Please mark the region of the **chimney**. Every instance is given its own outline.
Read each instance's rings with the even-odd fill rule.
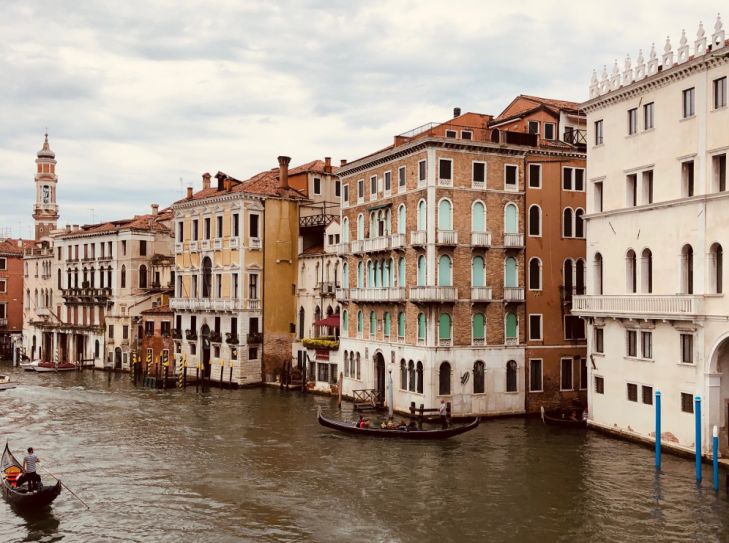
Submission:
[[[346,165],[347,163],[347,159],[341,159],[340,162],[340,167],[342,167]]]
[[[74,224],[72,227],[72,231],[77,231],[79,230],[79,226],[78,224]]]
[[[22,239],[18,239],[17,242],[18,247],[21,248],[23,247],[23,243]]]
[[[159,208],[159,204],[153,203],[151,206],[152,215],[157,216],[158,214]]]
[[[459,117],[461,114],[461,108],[459,107],[455,107],[453,110],[453,117]]]
[[[207,173],[202,174],[202,188],[205,189],[210,189],[211,177],[210,173],[205,172]]]
[[[65,228],[66,233],[70,233],[71,231],[71,225],[67,224],[66,223]]]
[[[331,161],[331,157],[325,157],[325,162],[324,171],[327,173],[331,173],[332,171]]]
[[[232,186],[232,180],[229,178],[225,178],[224,183],[224,187],[225,191],[230,191]]]
[[[279,168],[279,188],[285,189],[289,188],[288,181],[288,167],[292,157],[284,156],[278,156]]]
[[[187,195],[186,197],[188,200],[193,198],[193,188],[190,186],[188,186],[187,189]]]

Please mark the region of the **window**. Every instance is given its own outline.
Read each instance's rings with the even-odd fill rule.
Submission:
[[[513,360],[509,360],[506,365],[506,392],[517,392],[518,385],[517,374],[517,363]]]
[[[683,118],[693,117],[695,113],[695,88],[692,87],[683,91],[682,96]]]
[[[717,243],[713,243],[710,249],[711,287],[714,293],[719,294],[723,292],[723,250],[721,245]]]
[[[540,131],[539,129],[539,125],[540,125],[539,121],[534,121],[530,120],[529,122],[528,120],[528,133],[531,134],[536,134],[538,135]]]
[[[626,207],[632,207],[637,205],[637,174],[631,174],[626,176]]]
[[[529,232],[529,236],[536,237],[541,237],[541,208],[537,205],[532,205],[529,209],[529,223],[528,228]]]
[[[563,190],[584,191],[584,168],[564,167],[562,171],[562,176],[563,178],[562,185]]]
[[[439,180],[447,182],[452,182],[452,161],[449,159],[439,159]]]
[[[426,318],[423,313],[419,313],[417,317],[417,338],[419,342],[424,342],[426,339]]]
[[[682,162],[682,197],[690,197],[694,196],[694,160]]]
[[[249,214],[249,238],[260,238],[259,231],[259,214]]]
[[[626,255],[626,289],[628,293],[637,293],[637,277],[636,256],[634,251],[631,248]]]
[[[398,313],[398,338],[404,338],[405,336],[405,315],[402,311]]]
[[[648,359],[652,359],[652,332],[645,331],[641,331],[641,354],[642,358]]]
[[[644,385],[641,387],[642,395],[642,400],[643,404],[649,405],[653,405],[653,388],[649,386]]]
[[[649,130],[654,128],[654,103],[650,102],[643,106],[644,126],[644,130]]]
[[[126,257],[127,251],[127,242],[126,240],[122,240],[122,255]],[[75,246],[75,258],[78,259],[78,246]]]
[[[216,217],[216,237],[218,238],[222,238],[223,236],[223,217],[224,216],[220,215]]]
[[[377,321],[376,314],[373,310],[370,313],[370,322],[369,333],[371,338],[375,337],[376,331],[376,327]]]
[[[376,195],[377,193],[377,177],[375,176],[371,176],[370,179],[370,194],[372,195]]]
[[[595,392],[599,394],[604,394],[604,379],[603,377],[595,376],[594,380],[594,384]]]
[[[391,180],[392,174],[390,171],[388,171],[384,173],[384,191],[386,192],[390,192],[391,190],[392,178]]]
[[[627,356],[633,357],[637,357],[637,331],[633,330],[626,330],[626,350]]]
[[[573,390],[573,358],[562,358],[561,361],[560,388],[560,390]]]
[[[682,412],[694,414],[694,398],[692,394],[685,393],[681,393],[681,408]]]
[[[518,167],[514,165],[506,165],[505,168],[505,181],[504,179],[505,188],[508,189],[515,190],[517,187]]]
[[[177,241],[182,242],[184,238],[184,223],[181,221],[177,223]],[[104,245],[102,244],[101,246],[103,251],[103,249]]]
[[[6,293],[7,291],[7,283],[5,279],[0,279],[0,293]]]
[[[727,104],[727,77],[723,77],[713,81],[713,103],[714,109],[724,108]]]
[[[204,239],[208,240],[209,239],[211,238],[211,219],[207,216],[204,220]]]
[[[108,328],[108,337],[111,339],[115,338],[114,337],[114,325],[109,325]]]
[[[556,126],[554,123],[545,123],[544,126],[544,136],[546,140],[554,140],[555,138]]]
[[[599,120],[594,122],[594,129],[595,145],[600,145],[604,143],[603,134],[603,120]]]
[[[573,211],[569,208],[565,208],[563,212],[563,237],[568,238],[573,236]]]
[[[529,177],[528,184],[530,188],[541,188],[541,164],[529,164]]]
[[[627,383],[627,397],[628,401],[635,402],[639,401],[638,400],[637,388],[638,388],[636,384],[631,383]]]
[[[407,167],[403,166],[398,169],[398,183],[400,187],[405,187],[406,185],[406,168]]]
[[[633,108],[628,110],[628,134],[631,135],[635,134],[637,131],[637,108]]]
[[[422,160],[418,162],[418,179],[419,183],[425,182],[426,180],[426,160]]]
[[[472,162],[472,181],[474,186],[478,186],[483,187],[485,183],[486,175],[486,164],[483,162]]]
[[[693,250],[690,244],[683,245],[681,256],[681,278],[682,282],[681,287],[681,293],[686,294],[693,294]]]
[[[543,363],[542,359],[529,359],[529,365],[530,369],[529,376],[529,392],[543,392]]]
[[[358,200],[359,200],[363,199],[364,195],[364,181],[365,180],[361,179],[357,181],[357,194]]]
[[[451,367],[448,362],[444,362],[440,364],[439,373],[439,395],[450,395],[451,391]]]
[[[192,240],[198,240],[199,238],[198,224],[198,219],[193,219],[192,224]],[[123,248],[124,250],[124,245]]]
[[[581,209],[575,209],[575,238],[584,238],[584,224],[583,217],[584,211]]]
[[[542,340],[542,314],[529,314],[529,340]]]
[[[139,269],[139,279],[138,277],[139,284],[139,288],[142,289],[147,288],[147,268],[145,265],[141,265]]]
[[[454,130],[446,130],[445,133],[445,137],[448,138],[456,138],[457,136],[457,132]]]
[[[720,154],[712,157],[712,166],[714,183],[713,184],[715,191],[720,192],[726,191],[727,169],[727,154]]]
[[[121,282],[121,288],[126,288],[126,269],[124,265],[122,265],[121,272],[121,279],[120,284]]]
[[[594,212],[603,212],[603,181],[599,181],[594,183]]]
[[[641,273],[642,285],[641,291],[644,293],[652,293],[652,270],[653,266],[652,257],[652,253],[650,249],[647,248],[642,251],[641,266]]]
[[[313,180],[313,194],[316,195],[320,195],[321,193],[321,179],[317,177],[316,176]]]
[[[341,182],[337,180],[336,182],[335,180],[335,195],[336,197],[340,197],[341,193]]]
[[[249,276],[249,291],[248,295],[249,299],[253,300],[257,300],[259,298],[258,291],[258,274],[252,273]]]
[[[472,318],[472,343],[475,345],[485,345],[485,321],[483,313],[475,313]]]
[[[469,130],[462,130],[461,133],[461,138],[465,140],[472,140],[473,132]]]
[[[232,230],[233,234],[232,235],[236,237],[239,236],[239,214],[235,212],[232,216]]]
[[[642,204],[649,204],[653,203],[653,170],[648,170],[643,172],[642,173]]]
[[[473,394],[481,394],[485,392],[485,367],[483,361],[475,361],[473,368]]]
[[[343,192],[342,201],[344,205],[348,204],[349,200],[349,187],[346,183],[343,187]]]
[[[680,334],[681,361],[682,363],[691,364],[693,363],[693,334]]]
[[[580,390],[586,390],[587,388],[588,379],[587,360],[586,358],[580,358],[580,382],[579,386]]]
[[[516,314],[512,312],[508,312],[505,317],[506,325],[505,335],[507,342],[513,342],[518,340],[518,320]]]
[[[449,314],[445,313],[441,313],[439,316],[438,327],[438,336],[440,344],[446,346],[450,345],[451,341],[451,318]]]
[[[532,258],[529,262],[529,290],[541,290],[542,286],[541,275],[541,262],[539,258]]]

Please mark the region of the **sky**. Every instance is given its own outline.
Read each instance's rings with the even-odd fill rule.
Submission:
[[[0,236],[31,237],[36,152],[41,148],[45,130],[58,160],[60,225],[126,218],[149,211],[151,202],[165,206],[180,198],[187,185],[200,189],[202,173],[222,171],[241,180],[277,165],[277,155],[292,156],[292,166],[326,156],[350,161],[390,144],[393,136],[426,123],[448,120],[454,108],[497,115],[519,93],[585,102],[592,70],[632,57],[656,43],[659,55],[668,34],[676,48],[684,27],[691,45],[701,20],[709,36],[722,6],[729,28],[729,4],[705,1],[688,2],[645,0],[580,1],[408,0],[368,1],[127,0],[114,3],[82,0],[0,1]]]

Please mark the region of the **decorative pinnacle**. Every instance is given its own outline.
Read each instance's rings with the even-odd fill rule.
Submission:
[[[705,33],[704,27],[703,26],[703,22],[700,21],[697,33],[697,37],[698,39],[702,39],[704,37]]]
[[[723,26],[723,22],[722,24],[720,13],[718,13],[714,28],[715,32],[720,32]]]
[[[672,48],[670,40],[670,36],[667,36],[667,39],[664,48],[664,52],[666,53],[670,53]]]

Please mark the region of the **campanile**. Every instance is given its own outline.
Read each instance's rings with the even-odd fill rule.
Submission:
[[[36,195],[33,216],[35,223],[35,240],[39,241],[43,238],[48,236],[52,230],[56,229],[59,216],[56,191],[58,178],[55,171],[56,163],[55,154],[50,148],[46,132],[42,149],[38,151],[36,160],[37,168],[35,176]]]

